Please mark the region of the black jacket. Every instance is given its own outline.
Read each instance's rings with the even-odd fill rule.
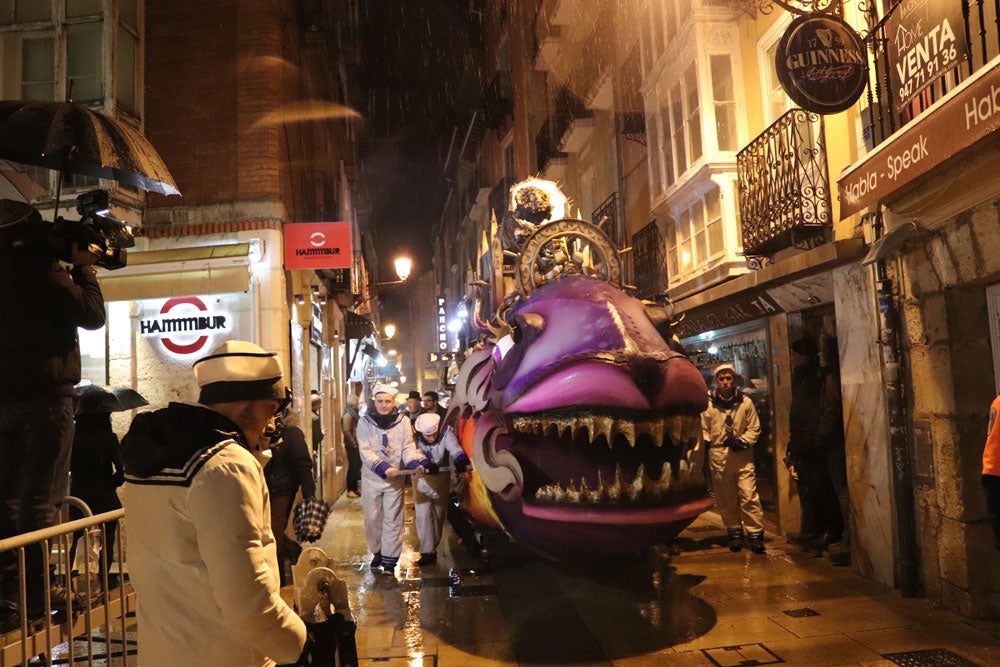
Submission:
[[[273,496],[295,496],[301,484],[303,499],[309,498],[315,495],[315,483],[312,470],[312,462],[302,429],[285,424],[282,439],[278,444],[271,447],[271,459],[265,466],[264,473],[269,492]]]
[[[816,433],[819,422],[821,382],[818,365],[814,362],[810,361],[793,370],[791,392],[792,396],[789,414],[789,438],[788,453],[792,456],[807,456],[815,452]]]
[[[192,479],[205,463],[223,447],[234,441],[245,448],[250,449],[237,426],[222,414],[201,405],[171,402],[166,408],[137,415],[122,441],[122,459],[127,481],[134,483],[190,486]]]
[[[0,400],[22,400],[26,398],[73,396],[74,386],[81,380],[81,366],[77,328],[97,329],[105,324],[105,309],[100,287],[92,267],[80,266],[71,269],[52,258],[50,252],[36,245],[22,247],[5,247],[0,258],[0,311],[4,316],[0,329],[0,375],[8,380],[0,391]]]

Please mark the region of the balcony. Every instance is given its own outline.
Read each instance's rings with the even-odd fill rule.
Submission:
[[[591,221],[598,226],[610,239],[619,251],[625,250],[630,245],[625,220],[623,199],[618,192],[613,192],[591,213]],[[632,256],[630,252],[626,252],[621,257],[621,276],[623,284],[632,286],[633,278],[633,267]]]
[[[493,130],[497,130],[503,127],[513,118],[514,104],[512,80],[510,72],[501,70],[497,72],[484,93],[484,102],[486,127]]]
[[[554,133],[555,120],[550,117],[545,120],[535,138],[537,167],[539,174],[556,181],[563,175],[567,162],[567,155],[559,150]]]
[[[794,108],[785,114],[737,154],[737,169],[744,256],[767,256],[791,247],[806,248],[823,241],[832,226],[830,192],[826,154],[824,124],[822,115]]]
[[[632,246],[633,250],[631,254],[636,288],[636,296],[641,299],[654,300],[658,295],[666,292],[667,288],[666,263],[666,256],[663,238],[655,219],[632,236]]]
[[[594,112],[588,109],[582,99],[567,86],[563,86],[556,97],[555,104],[556,112],[554,118],[553,135],[557,140],[559,149],[566,153],[572,153],[580,151],[593,133],[594,121]]]

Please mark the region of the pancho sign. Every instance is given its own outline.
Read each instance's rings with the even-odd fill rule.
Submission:
[[[954,0],[902,0],[888,18],[885,28],[889,42],[886,49],[889,62],[890,85],[894,95],[894,107],[897,114],[901,114],[909,102],[925,88],[969,57],[968,52],[961,3]]]

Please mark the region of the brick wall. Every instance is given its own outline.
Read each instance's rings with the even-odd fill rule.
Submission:
[[[150,206],[187,206],[244,199],[264,199],[280,197],[279,128],[253,128],[262,114],[280,105],[281,23],[270,0],[146,0],[145,97],[145,132],[165,161],[182,193],[182,198],[150,196]]]

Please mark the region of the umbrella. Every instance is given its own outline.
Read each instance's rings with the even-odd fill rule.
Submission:
[[[114,387],[95,385],[83,385],[76,388],[77,400],[76,414],[126,411],[147,405],[147,400],[137,392],[129,387]]]
[[[128,186],[169,195],[180,194],[169,172],[157,152],[140,132],[123,122],[86,107],[69,102],[23,101],[0,101],[0,158],[68,173],[114,180]]]

